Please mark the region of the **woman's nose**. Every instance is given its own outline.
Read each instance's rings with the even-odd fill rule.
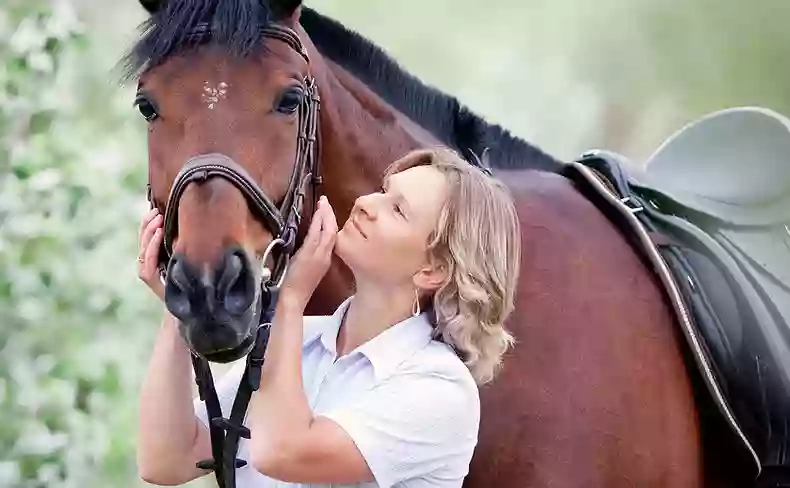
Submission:
[[[358,197],[355,203],[356,208],[365,218],[373,220],[376,216],[378,204],[377,197],[381,196],[377,194],[371,194]]]

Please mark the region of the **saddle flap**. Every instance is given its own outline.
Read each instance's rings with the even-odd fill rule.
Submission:
[[[650,219],[664,233],[672,237],[678,244],[662,250],[663,256],[671,262],[676,277],[688,276],[688,280],[679,280],[695,320],[695,326],[701,337],[733,417],[760,458],[761,466],[786,466],[789,460],[782,455],[790,446],[790,438],[784,429],[790,420],[790,332],[787,321],[777,312],[779,304],[786,303],[790,295],[774,287],[775,283],[764,276],[762,266],[747,262],[760,260],[758,256],[741,256],[722,234],[711,234],[682,219],[651,212]]]
[[[758,475],[764,469],[790,469],[790,435],[785,428],[790,422],[790,254],[790,232],[785,224],[768,226],[723,224],[720,220],[693,210],[657,192],[645,192],[631,184],[636,173],[622,156],[606,151],[593,151],[568,167],[564,174],[574,181],[582,192],[607,215],[639,253],[647,257],[664,286],[701,376],[722,416],[756,465]]]
[[[736,228],[723,228],[718,231],[717,239],[727,246],[734,257],[738,260],[742,267],[752,270],[754,274],[782,289],[786,297],[788,311],[790,311],[790,231],[787,226],[776,226],[771,228],[752,228],[748,229]],[[785,315],[790,324],[790,313]]]

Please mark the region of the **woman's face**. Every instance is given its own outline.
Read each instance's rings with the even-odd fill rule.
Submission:
[[[447,195],[447,181],[442,173],[430,166],[417,166],[392,175],[385,181],[381,192],[362,196],[357,199],[348,219],[338,234],[336,243],[335,252],[349,267],[357,277],[393,285],[415,283],[415,275],[428,265],[427,243],[430,236],[437,226],[441,211]]]

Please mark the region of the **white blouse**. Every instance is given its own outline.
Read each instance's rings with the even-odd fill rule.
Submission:
[[[478,388],[467,368],[448,345],[431,339],[432,327],[424,315],[409,318],[395,325],[341,358],[336,358],[336,339],[342,318],[351,299],[347,299],[332,316],[309,316],[304,318],[303,379],[305,391],[314,415],[329,418],[341,426],[355,442],[375,477],[375,482],[352,485],[365,488],[407,487],[460,488],[477,442],[480,411]],[[282,482],[263,475],[249,465],[237,470],[237,488],[305,488],[331,485],[305,485]],[[244,361],[239,361],[219,380],[216,387],[223,413],[227,418],[245,367]],[[194,402],[196,416],[208,426],[205,404],[196,398]],[[240,438],[238,458],[249,460],[248,440]]]

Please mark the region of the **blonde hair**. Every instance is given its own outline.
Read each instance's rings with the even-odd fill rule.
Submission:
[[[520,266],[520,228],[517,214],[511,194],[502,182],[469,163],[452,150],[442,147],[413,151],[391,164],[385,173],[385,177],[416,166],[432,166],[445,176],[449,189],[448,196],[440,215],[438,227],[428,240],[429,255],[448,270],[448,277],[431,297],[436,337],[453,347],[469,369],[477,384],[484,384],[492,380],[501,365],[503,355],[514,342],[514,338],[503,324],[514,308],[514,298]]]

